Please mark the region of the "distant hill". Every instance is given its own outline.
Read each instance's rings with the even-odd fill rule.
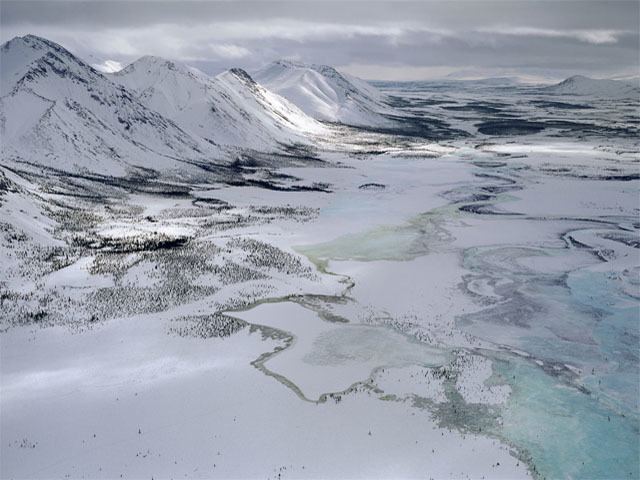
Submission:
[[[602,79],[594,79],[579,75],[575,75],[557,84],[542,88],[541,90],[548,93],[567,95],[575,95],[588,96],[617,99],[630,98],[640,99],[640,89],[629,82],[616,80]]]

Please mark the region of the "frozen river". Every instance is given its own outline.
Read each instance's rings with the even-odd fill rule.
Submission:
[[[386,190],[366,195],[353,189],[324,209],[327,227],[372,222],[368,227],[315,244],[296,247],[325,270],[349,279],[342,303],[333,299],[313,303],[313,311],[295,315],[292,302],[258,307],[239,317],[252,323],[266,324],[292,333],[294,341],[288,360],[284,353],[264,365],[317,399],[323,393],[342,392],[357,381],[367,382],[383,393],[388,384],[380,384],[379,369],[423,368],[431,372],[448,371],[456,381],[442,384],[439,401],[425,394],[421,382],[404,384],[403,396],[436,414],[440,422],[467,432],[486,432],[520,449],[535,473],[552,478],[635,478],[638,473],[638,403],[639,399],[638,338],[638,234],[634,224],[638,211],[636,186],[626,181],[595,181],[551,178],[534,171],[537,163],[546,159],[534,146],[514,145],[514,152],[529,152],[530,157],[484,167],[482,153],[473,154],[480,166],[471,170],[479,180],[467,182],[467,172],[457,174],[462,185],[453,188],[456,168],[440,163],[433,174],[420,163],[400,163],[409,172],[380,174],[388,183]],[[445,204],[429,196],[427,185],[411,185],[411,179],[425,178],[430,187],[439,186],[436,175],[444,173],[450,182],[438,197],[456,200]],[[421,342],[397,342],[389,332],[354,330],[353,323],[389,326]],[[398,214],[430,203],[434,207],[412,216]],[[318,323],[317,311],[330,311],[334,322]],[[576,147],[569,157],[592,155],[592,149]],[[455,165],[466,154],[460,151],[445,160]],[[480,192],[501,192],[488,201]],[[394,169],[393,162],[379,167]]]

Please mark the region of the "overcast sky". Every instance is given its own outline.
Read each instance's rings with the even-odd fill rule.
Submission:
[[[364,78],[404,80],[440,78],[450,75],[469,78],[508,75],[530,78],[560,79],[578,73],[598,77],[639,75],[639,2],[619,0],[606,2],[582,0],[562,1],[483,1],[321,1],[303,0],[291,2],[254,1],[155,2],[149,1],[1,1],[0,5],[0,37],[3,42],[15,36],[31,33],[56,41],[87,61],[104,69],[115,69],[147,54],[178,60],[214,74],[232,66],[252,69],[279,58],[297,59],[304,62],[330,64]]]

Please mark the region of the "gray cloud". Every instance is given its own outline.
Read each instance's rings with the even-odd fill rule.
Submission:
[[[523,76],[560,78],[575,73],[601,76],[638,74],[639,8],[637,1],[596,2],[592,1],[430,1],[416,2],[394,1],[310,1],[282,2],[260,1],[159,2],[143,1],[3,1],[0,5],[0,38],[4,41],[16,35],[32,33],[57,41],[93,64],[114,66],[116,61],[125,64],[144,54],[153,54],[184,61],[213,74],[234,65],[251,69],[280,57],[332,64],[368,78],[423,78],[446,75],[458,71],[474,71],[484,75],[518,74]]]

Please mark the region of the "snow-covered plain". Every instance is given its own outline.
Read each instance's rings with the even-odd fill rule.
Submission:
[[[361,128],[321,123],[304,102],[297,106],[256,84],[246,73],[233,70],[214,79],[166,60],[145,57],[118,75],[104,76],[40,38],[28,37],[3,46],[3,82],[18,82],[0,100],[4,141],[0,171],[0,435],[0,477],[14,478],[639,478],[640,388],[638,302],[640,298],[639,145],[635,119],[639,98],[566,97],[528,86],[491,86],[491,82],[390,84],[361,88],[362,96],[389,103],[374,116],[390,114],[395,131],[374,121]],[[285,98],[305,76],[331,98],[333,71],[296,64],[275,64],[263,79],[288,77]],[[38,108],[16,109],[25,100],[55,106],[44,115]],[[398,115],[406,115],[407,135],[398,134]],[[104,159],[98,144],[118,151]],[[71,96],[87,108],[69,107]],[[339,117],[321,119],[359,124]]]

